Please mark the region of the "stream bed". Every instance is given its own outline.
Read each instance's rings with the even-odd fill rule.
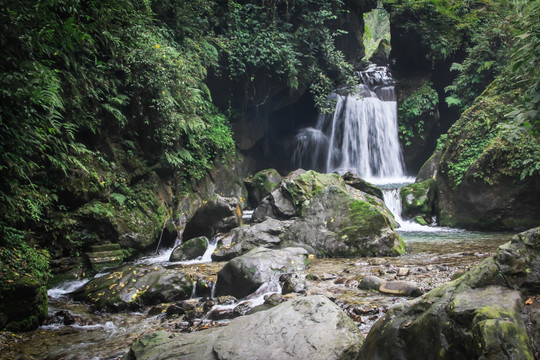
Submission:
[[[407,254],[393,258],[337,258],[313,259],[307,268],[304,294],[294,294],[282,295],[285,299],[289,297],[318,294],[326,295],[342,308],[357,325],[365,337],[372,325],[391,307],[409,300],[405,297],[392,296],[372,291],[360,290],[357,285],[364,276],[373,275],[389,280],[399,279],[415,282],[422,291],[426,292],[451,280],[490,255],[500,245],[510,240],[513,234],[474,232],[452,229],[422,227],[421,231],[399,231],[407,246]],[[117,359],[122,357],[137,338],[146,333],[161,329],[180,332],[197,331],[210,327],[226,325],[227,320],[208,320],[204,314],[196,321],[183,318],[166,316],[167,305],[144,309],[140,312],[128,312],[113,314],[91,312],[88,305],[71,301],[67,293],[82,285],[84,282],[73,282],[49,291],[49,323],[31,332],[14,334],[7,332],[0,333],[0,359]],[[224,266],[225,262],[192,262],[188,264],[176,263],[167,266],[182,268],[187,273],[203,275],[209,282],[215,282],[219,270]],[[186,300],[195,307],[208,308],[213,300],[198,298],[196,293],[194,299]],[[160,257],[146,259],[147,262],[158,262],[165,266],[167,257],[162,253]]]

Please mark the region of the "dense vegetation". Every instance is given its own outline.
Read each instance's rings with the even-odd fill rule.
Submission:
[[[128,254],[153,244],[165,220],[175,216],[179,194],[189,192],[189,186],[205,175],[218,159],[224,161],[234,153],[230,120],[242,116],[243,104],[250,102],[259,106],[274,87],[300,92],[310,88],[320,108],[325,105],[326,93],[351,78],[352,67],[334,45],[334,39],[342,33],[333,24],[344,10],[341,0],[325,1],[311,0],[246,2],[242,1],[169,0],[165,1],[131,0],[53,0],[27,1],[0,0],[0,102],[0,234],[2,282],[26,276],[26,272],[37,273],[42,285],[49,277],[47,267],[49,253],[37,249],[47,249],[53,258],[79,256],[95,244],[121,241]],[[225,98],[225,106],[215,107],[212,96]],[[206,83],[210,72],[215,80],[213,94]],[[16,265],[24,258],[24,269]]]

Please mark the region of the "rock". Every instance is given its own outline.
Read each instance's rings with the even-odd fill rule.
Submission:
[[[437,179],[439,185],[438,202],[439,213],[438,220],[441,225],[471,229],[485,229],[490,231],[516,230],[520,231],[540,225],[540,175],[536,166],[540,161],[540,139],[525,132],[521,132],[513,117],[506,117],[504,113],[506,109],[515,107],[504,94],[517,93],[527,90],[514,83],[510,84],[513,90],[508,89],[508,83],[498,79],[484,91],[450,128],[442,150]]]
[[[199,237],[193,238],[174,248],[171,254],[169,261],[173,262],[178,261],[182,261],[195,259],[203,255],[208,247],[208,239],[203,236]]]
[[[217,195],[213,199],[207,202],[197,210],[191,219],[187,223],[182,236],[183,242],[202,235],[211,240],[217,233],[225,233],[241,224],[241,211],[238,199],[234,198],[227,198]]]
[[[1,276],[5,278],[0,279],[0,328],[12,331],[29,331],[35,329],[43,323],[47,317],[48,311],[48,299],[47,295],[46,282],[36,276],[26,274],[21,277],[12,277],[11,270]]]
[[[305,292],[306,285],[305,282],[305,276],[297,273],[293,273],[291,274],[286,274],[281,276],[280,280],[283,284],[282,285],[282,294],[296,293]]]
[[[245,253],[257,247],[276,248],[280,247],[281,243],[280,235],[284,233],[287,228],[290,224],[290,221],[279,221],[273,218],[269,218],[261,223],[254,224],[250,226],[243,226],[232,230],[230,234],[226,238],[222,239],[222,245],[216,250],[212,256],[213,261],[223,261],[228,260]]]
[[[216,296],[228,295],[232,295],[238,298],[242,298],[252,293],[256,290],[263,284],[272,281],[278,281],[281,275],[287,273],[293,273],[299,271],[304,270],[308,254],[304,249],[298,248],[287,248],[279,250],[272,250],[264,248],[256,248],[245,254],[235,258],[227,263],[218,273],[218,279],[216,283]]]
[[[404,245],[400,237],[393,229],[396,223],[382,200],[377,197],[347,185],[343,179],[336,174],[322,174],[312,171],[297,171],[288,175],[273,192],[262,201],[253,214],[254,221],[262,221],[261,225],[257,224],[250,227],[242,227],[232,231],[230,237],[224,240],[225,246],[216,253],[214,259],[227,259],[234,255],[238,255],[257,246],[276,248],[291,247],[302,247],[314,254],[325,256],[394,256],[404,252]],[[346,177],[352,184],[376,193],[376,188],[349,173]]]
[[[360,197],[362,193],[357,189],[358,196],[352,196],[348,189],[332,185],[319,190],[310,201],[304,204],[301,217],[294,220],[281,237],[284,245],[289,246],[300,246],[319,256],[339,256],[344,257],[367,256],[395,256],[404,253],[404,245],[398,234],[393,230],[389,216],[378,202],[372,198]]]
[[[438,173],[438,169],[442,154],[442,151],[436,151],[422,166],[416,178],[416,182],[421,182],[430,179],[436,179]]]
[[[263,359],[267,360],[308,359],[317,360],[354,359],[359,351],[363,338],[356,326],[338,306],[323,296],[311,296],[293,299],[265,311],[233,319],[227,326],[188,334],[169,333],[164,331],[149,334],[136,341],[123,359],[128,360],[157,359],[224,360]]]
[[[280,174],[274,169],[267,169],[258,172],[250,178],[245,181],[248,192],[248,200],[252,208],[256,208],[260,203],[262,199],[269,195],[280,182],[282,178]]]
[[[391,50],[389,41],[385,39],[381,39],[375,51],[369,59],[370,62],[375,64],[379,66],[388,66],[389,62],[388,58]]]
[[[416,284],[412,282],[408,281],[390,281],[380,286],[379,291],[383,293],[388,294],[399,296],[414,296],[414,297],[422,295],[422,292]]]
[[[534,359],[536,354],[529,339],[539,339],[534,326],[528,327],[523,319],[534,325],[538,320],[537,313],[524,311],[524,296],[531,293],[536,293],[540,277],[540,228],[535,228],[514,237],[512,241],[500,247],[493,256],[484,260],[461,277],[410,302],[399,305],[391,309],[372,328],[363,346],[359,359],[487,359]]]
[[[399,268],[397,274],[397,276],[402,276],[400,277],[406,276],[408,275],[410,271],[409,268]]]
[[[366,290],[378,290],[385,282],[386,281],[378,277],[370,275],[363,277],[358,287],[359,289]]]
[[[383,200],[383,195],[382,190],[378,187],[362,179],[355,174],[351,172],[346,172],[342,177],[347,185],[366,193],[374,196],[382,200]]]
[[[435,214],[437,187],[437,183],[434,179],[429,179],[424,181],[408,185],[401,188],[400,193],[402,205],[402,217],[408,219],[417,217],[421,217],[425,222],[430,223],[432,222],[432,218]]]
[[[152,266],[144,265],[127,265],[108,274],[95,278],[73,293],[74,299],[89,303],[97,310],[120,311],[128,309],[137,309],[143,305],[154,305],[160,303],[178,301],[189,298],[193,288],[193,280],[178,269],[166,269],[159,265]]]
[[[124,258],[124,254],[121,249],[119,244],[104,244],[100,245],[95,245],[91,247],[91,252],[86,253],[84,254],[90,268],[96,273],[105,268],[116,267],[120,266],[123,262]]]

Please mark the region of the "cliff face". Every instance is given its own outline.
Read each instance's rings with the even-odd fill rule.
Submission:
[[[540,224],[538,199],[540,188],[539,177],[540,145],[534,119],[537,113],[538,76],[537,57],[532,49],[537,49],[538,40],[531,40],[535,22],[526,15],[535,9],[525,9],[483,1],[477,1],[451,5],[444,2],[419,2],[414,4],[397,1],[387,6],[391,16],[392,50],[396,71],[401,82],[400,121],[406,120],[412,145],[420,136],[427,140],[427,146],[435,147],[434,139],[449,128],[448,133],[440,137],[438,150],[421,172],[421,179],[435,177],[439,185],[438,200],[439,224],[449,226],[490,229],[524,229]],[[440,119],[435,125],[431,122],[431,134],[427,134],[429,121],[421,114],[418,95],[422,92],[404,84],[414,84],[415,79],[429,79],[437,93]],[[426,85],[427,80],[417,81],[419,90]],[[404,118],[402,114],[413,114],[410,118]]]

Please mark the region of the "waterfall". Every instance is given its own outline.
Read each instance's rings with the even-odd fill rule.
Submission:
[[[397,106],[393,80],[385,67],[372,67],[359,74],[360,83],[356,88],[331,94],[329,99],[337,101],[333,115],[320,115],[315,127],[301,129],[295,137],[295,145],[292,160],[294,166],[328,173],[335,172],[342,174],[350,170],[363,178],[379,183],[391,178],[402,178],[405,174],[401,149],[398,137]]]

